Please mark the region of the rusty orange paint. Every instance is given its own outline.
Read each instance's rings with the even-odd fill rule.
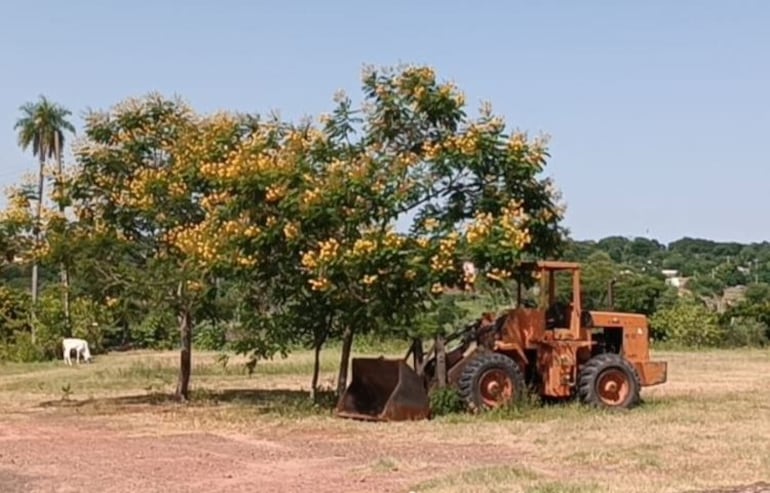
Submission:
[[[652,386],[662,384],[667,382],[667,362],[663,361],[641,361],[637,362],[632,362],[640,378],[642,386]]]
[[[643,315],[636,314],[596,311],[591,311],[590,313],[592,320],[594,326],[605,328],[615,328],[623,330],[623,354],[631,363],[643,362],[649,360],[649,330],[647,318]]]
[[[668,366],[665,361],[651,361],[649,325],[645,315],[604,311],[584,311],[582,307],[580,264],[560,261],[542,261],[522,264],[540,281],[540,299],[537,308],[523,306],[520,288],[516,307],[500,314],[484,313],[471,336],[475,346],[464,336],[462,345],[446,354],[446,382],[452,386],[464,385],[467,396],[469,382],[475,386],[472,393],[482,406],[495,407],[527,389],[515,387],[510,374],[518,367],[522,375],[537,379],[536,391],[543,397],[564,398],[577,396],[584,400],[608,407],[625,407],[637,403],[639,388],[666,383]],[[427,392],[436,386],[437,376],[427,371],[419,376],[408,368],[403,360],[357,360],[353,366],[353,384],[339,406],[338,415],[363,419],[388,420],[419,419],[429,416]],[[572,297],[567,303],[556,304],[555,272],[570,272]],[[516,363],[514,367],[509,360],[496,355],[503,355]],[[497,354],[489,359],[489,352]]]

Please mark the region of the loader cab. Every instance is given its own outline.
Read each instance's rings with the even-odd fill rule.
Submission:
[[[581,300],[581,287],[580,264],[570,262],[552,261],[521,263],[521,272],[534,278],[538,285],[537,294],[536,310],[542,312],[544,316],[543,336],[547,338],[562,339],[584,339],[582,332],[589,321],[584,319]],[[517,306],[526,308],[528,303],[522,299],[522,290],[523,282],[518,282]]]

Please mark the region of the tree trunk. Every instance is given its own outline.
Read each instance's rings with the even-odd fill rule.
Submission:
[[[420,375],[424,374],[422,373],[422,366],[424,361],[424,357],[422,344],[422,340],[418,338],[414,338],[412,343],[412,347],[413,363],[415,371]]]
[[[445,342],[443,336],[437,336],[435,341],[436,361],[436,371],[438,384],[438,388],[442,388],[446,387],[446,363]]]
[[[314,363],[312,380],[311,384],[311,388],[310,397],[313,402],[317,402],[318,383],[320,375],[320,357],[321,349],[323,344],[323,340],[316,340],[314,346]]]
[[[34,230],[34,240],[36,248],[40,246],[41,232],[40,226],[42,214],[43,195],[44,185],[44,171],[46,151],[45,146],[41,147],[39,155],[39,170],[38,179],[37,200]],[[32,270],[31,289],[33,322],[31,328],[31,338],[33,345],[36,341],[36,306],[38,298],[39,286],[38,282],[39,278],[39,268],[37,258],[33,262]]]
[[[68,330],[71,336],[70,300],[69,291],[69,271],[65,260],[60,263],[60,275],[63,291],[63,305],[65,316],[65,322]],[[54,136],[55,153],[57,164],[57,169],[59,176],[59,185],[61,188],[61,182],[63,171],[63,166],[61,153],[61,144],[58,132],[56,132]],[[63,214],[65,209],[60,200],[59,203],[59,212]]]
[[[182,308],[179,314],[180,333],[181,339],[180,366],[179,378],[176,390],[176,398],[181,401],[187,401],[189,398],[189,384],[191,373],[191,351],[192,329],[192,317],[189,308]]]
[[[338,400],[342,398],[347,387],[347,376],[348,372],[350,355],[354,333],[352,327],[346,327],[343,334],[343,341],[337,386],[337,396]]]

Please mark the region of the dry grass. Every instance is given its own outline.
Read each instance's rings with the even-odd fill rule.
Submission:
[[[365,470],[378,475],[403,475],[429,467],[431,447],[462,447],[466,456],[454,470],[412,482],[413,491],[438,492],[659,492],[696,490],[734,484],[745,484],[770,478],[770,352],[757,350],[690,352],[658,352],[654,358],[669,360],[669,383],[643,391],[644,406],[626,413],[602,413],[574,405],[526,409],[515,415],[449,416],[426,422],[381,424],[361,423],[331,418],[328,409],[308,405],[305,395],[312,367],[312,354],[303,352],[286,359],[260,363],[251,376],[233,355],[225,366],[215,353],[196,353],[193,379],[197,400],[187,407],[167,403],[162,394],[174,390],[177,356],[173,353],[140,352],[99,356],[92,365],[69,368],[60,363],[0,365],[0,410],[8,419],[38,413],[64,416],[77,413],[103,425],[162,434],[184,429],[279,438],[294,433],[314,433],[330,442],[353,443],[359,440],[387,444],[388,450],[375,460],[352,465],[350,475]],[[323,355],[323,380],[331,385],[338,354],[331,350]],[[424,463],[401,455],[415,448],[415,438],[427,445]],[[510,463],[490,464],[489,457],[518,457]]]

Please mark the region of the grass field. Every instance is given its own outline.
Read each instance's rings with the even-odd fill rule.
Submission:
[[[312,354],[301,351],[284,360],[260,362],[251,376],[245,370],[240,359],[231,355],[226,364],[214,353],[194,353],[193,402],[186,406],[165,399],[176,383],[176,353],[131,352],[98,356],[93,364],[67,368],[61,361],[39,364],[0,364],[0,441],[0,483],[2,491],[75,491],[53,488],[76,459],[91,485],[101,473],[111,491],[147,491],[162,486],[163,491],[195,491],[205,483],[207,491],[316,491],[527,492],[649,492],[698,491],[770,480],[770,351],[655,352],[654,358],[669,361],[669,382],[643,391],[644,405],[627,413],[603,413],[573,404],[483,416],[454,415],[416,423],[363,423],[333,418],[327,408],[310,405],[305,397],[312,367]],[[332,349],[323,355],[323,379],[331,386],[338,355]],[[78,448],[79,437],[91,446]],[[126,489],[116,486],[119,477]],[[52,460],[46,469],[38,465]]]

